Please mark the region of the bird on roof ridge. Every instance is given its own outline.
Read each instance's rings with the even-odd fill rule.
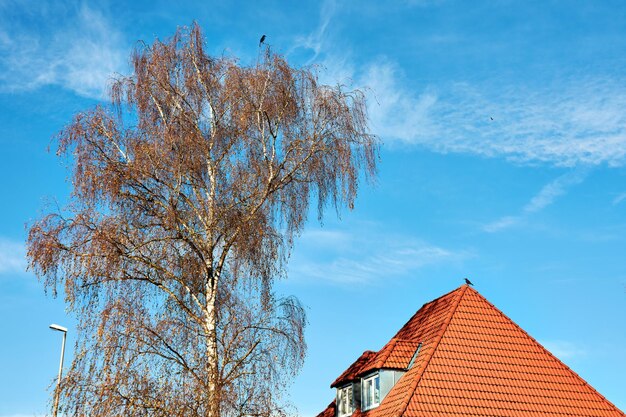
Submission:
[[[466,284],[472,286],[474,285],[468,278],[464,278]]]

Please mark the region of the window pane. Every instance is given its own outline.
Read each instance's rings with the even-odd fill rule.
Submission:
[[[353,391],[352,384],[348,386],[337,390],[337,410],[336,414],[341,417],[351,415],[354,409],[353,404]]]
[[[339,389],[337,391],[337,408],[339,415],[343,414],[342,410],[343,406],[342,395],[342,391],[343,390]]]
[[[366,393],[366,382],[364,381],[362,381],[361,388],[361,407],[362,409],[367,408],[367,403],[366,396],[365,391]]]
[[[374,404],[378,404],[380,401],[380,383],[379,376],[376,376],[374,380],[375,385],[374,392],[374,397],[373,402]]]
[[[347,390],[348,395],[347,402],[347,411],[348,413],[352,413],[353,409],[353,395],[352,386],[349,386]]]
[[[342,414],[343,414],[344,403],[343,398],[343,389],[340,389],[339,392],[339,413]]]

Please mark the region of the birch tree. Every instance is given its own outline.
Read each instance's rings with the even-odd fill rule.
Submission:
[[[376,175],[377,141],[369,130],[363,93],[319,84],[315,70],[295,68],[264,46],[255,65],[245,66],[232,58],[208,56],[199,26],[179,30],[170,40],[139,46],[132,56],[133,74],[115,80],[110,91],[111,104],[81,112],[58,134],[58,153],[69,161],[72,192],[67,206],[47,214],[31,225],[28,240],[28,263],[51,293],[63,292],[69,311],[78,319],[78,338],[72,363],[60,387],[60,411],[67,416],[279,416],[287,413],[282,388],[301,366],[305,355],[305,314],[297,299],[274,294],[274,280],[285,277],[285,266],[294,240],[303,228],[312,204],[321,220],[325,208],[353,207],[359,183]]]

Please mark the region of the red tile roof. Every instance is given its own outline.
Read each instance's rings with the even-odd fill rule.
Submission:
[[[377,369],[399,369],[403,370],[407,368],[412,357],[419,345],[419,341],[407,340],[399,340],[394,338],[378,352],[369,351],[365,351],[358,360],[354,363],[345,371],[331,384],[331,388],[339,386]]]
[[[378,407],[366,412],[356,411],[352,417],[493,416],[573,416],[622,417],[626,415],[618,409],[472,288],[464,286],[424,305],[379,352],[367,351],[331,385],[338,386],[375,369],[389,368],[406,369],[418,346],[422,344],[413,366],[403,375]],[[317,417],[334,417],[334,403]]]
[[[317,417],[335,417],[336,413],[336,402],[334,399],[327,407],[324,411],[320,413]]]
[[[331,388],[337,386],[341,385],[349,381],[354,380],[363,372],[360,371],[370,363],[371,359],[375,359],[377,355],[377,352],[371,351],[366,351],[347,369],[331,384]]]

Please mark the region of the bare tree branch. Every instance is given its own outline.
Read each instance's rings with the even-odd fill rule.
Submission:
[[[361,180],[375,178],[378,153],[377,139],[369,133],[363,93],[320,85],[313,70],[295,68],[268,49],[252,67],[239,64],[235,59],[207,56],[199,26],[179,30],[169,41],[141,44],[132,56],[134,74],[116,79],[111,89],[111,105],[80,112],[58,135],[58,155],[71,155],[71,199],[68,206],[35,222],[28,232],[28,263],[54,296],[61,287],[69,308],[78,318],[78,339],[73,362],[60,386],[61,412],[67,416],[284,417],[289,407],[284,398],[286,383],[301,368],[306,352],[304,310],[295,297],[281,298],[274,293],[273,281],[286,275],[285,267],[295,238],[302,232],[311,203],[316,199],[319,219],[328,205],[337,209],[353,206]]]

